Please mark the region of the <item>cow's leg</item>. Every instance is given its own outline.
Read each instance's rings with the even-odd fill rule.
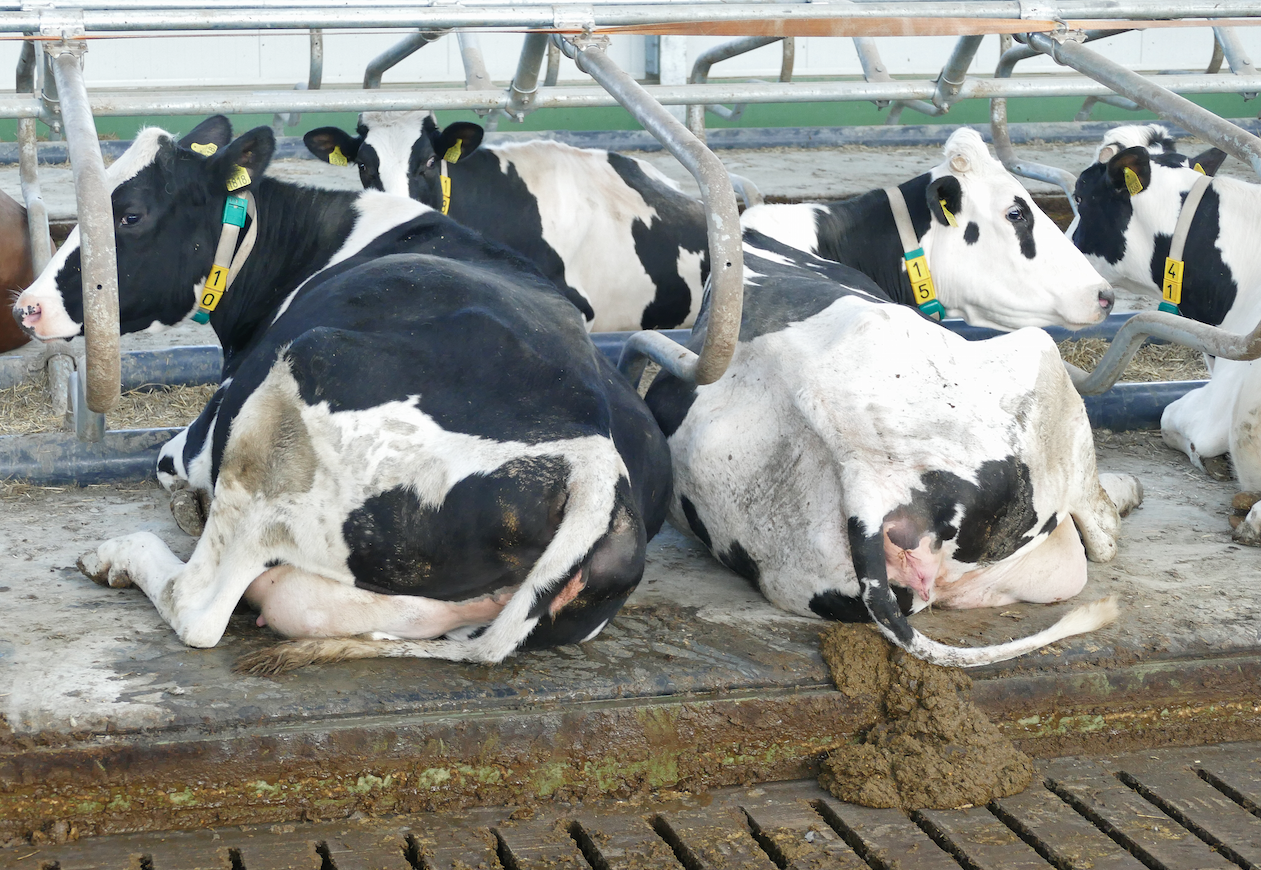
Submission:
[[[1098,562],[1109,562],[1115,557],[1120,528],[1120,515],[1117,504],[1105,489],[1103,482],[1104,475],[1092,476],[1093,480],[1086,487],[1087,493],[1082,502],[1071,506],[1070,512],[1081,538],[1088,560]],[[1117,491],[1116,498],[1126,504],[1135,496],[1129,487],[1121,486],[1118,479],[1125,475],[1105,475]],[[1141,499],[1141,487],[1138,487],[1137,497]]]
[[[1229,448],[1229,428],[1230,410],[1235,391],[1225,382],[1230,378],[1215,377],[1207,385],[1188,393],[1165,408],[1161,420],[1162,437],[1167,445],[1184,453],[1197,468],[1205,470],[1204,459],[1223,455]]]
[[[489,623],[498,615],[512,595],[511,591],[461,602],[444,601],[407,595],[388,595],[371,592],[291,566],[286,565],[269,569],[255,579],[244,594],[245,600],[260,611],[258,622],[287,637],[322,638],[373,635],[378,639],[432,639],[460,627]]]
[[[1072,523],[1065,522],[1059,524],[1046,539],[1026,553],[965,574],[953,583],[939,587],[935,602],[945,607],[959,609],[999,606],[1022,602],[1047,603],[1062,601],[1077,595],[1087,582],[1087,561],[1082,543]]]
[[[1142,504],[1144,493],[1143,487],[1138,478],[1130,474],[1100,473],[1098,477],[1100,484],[1121,517],[1125,517],[1136,507]]]

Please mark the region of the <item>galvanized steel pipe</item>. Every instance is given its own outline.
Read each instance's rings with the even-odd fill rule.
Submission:
[[[669,353],[658,353],[663,348],[656,338],[637,339],[643,352],[682,379],[701,385],[714,382],[724,373],[734,351],[740,327],[743,298],[743,252],[738,210],[728,174],[722,162],[658,103],[631,77],[614,64],[599,45],[589,42],[577,51],[575,59],[580,69],[589,74],[611,94],[688,169],[698,183],[705,209],[710,258],[708,327],[699,357],[680,359],[675,345],[663,336],[657,336],[670,346]]]
[[[507,108],[507,98],[504,90],[435,88],[426,90],[386,90],[328,89],[317,91],[282,90],[246,92],[228,90],[178,91],[173,93],[95,92],[87,98],[94,117],[131,116],[153,114],[186,115],[298,112],[336,112],[469,109],[490,110]],[[882,82],[846,81],[779,83],[713,83],[701,85],[646,86],[642,89],[662,106],[707,103],[776,103],[929,100],[936,89],[934,81],[896,81]],[[1006,97],[1101,96],[1112,93],[1109,87],[1083,75],[999,80],[969,78],[961,87],[959,99]],[[1195,74],[1148,77],[1148,81],[1172,91],[1191,94],[1244,93],[1258,86],[1246,77]],[[566,87],[540,89],[533,103],[533,108],[577,108],[617,106],[619,102],[599,87]],[[38,100],[24,95],[0,95],[0,118],[41,118],[42,106]]]
[[[1147,337],[1154,337],[1183,345],[1219,358],[1235,360],[1250,360],[1261,358],[1261,325],[1244,335],[1231,332],[1177,315],[1153,311],[1145,311],[1132,316],[1117,332],[1103,357],[1090,374],[1066,363],[1066,367],[1081,395],[1098,395],[1112,387]]]
[[[729,41],[713,47],[701,53],[695,61],[688,79],[688,84],[705,84],[708,80],[708,75],[713,64],[738,56],[779,41],[782,37],[747,37]],[[704,114],[707,107],[703,104],[687,105],[686,120],[687,129],[704,142],[705,134],[705,119]]]
[[[533,103],[537,95],[539,76],[550,39],[550,35],[545,33],[528,33],[524,40],[515,75],[509,87],[507,103],[505,110],[509,116],[518,121],[523,120],[525,114],[534,109]]]
[[[37,123],[34,118],[23,118],[18,121],[19,168],[22,193],[27,213],[27,221],[31,244],[32,264],[35,276],[40,274],[51,258],[52,250],[47,206],[43,199],[38,176]],[[35,87],[36,53],[33,43],[27,42],[23,46],[16,72],[16,90],[33,96]]]
[[[79,65],[83,44],[56,44],[48,49],[53,56],[53,71],[57,81],[66,138],[75,184],[81,248],[85,346],[87,362],[85,391],[87,407],[93,412],[103,413],[113,408],[119,400],[120,374],[119,343],[119,307],[113,215],[109,187],[82,72]]]
[[[1154,83],[1154,78],[1146,78],[1113,61],[1107,59],[1080,44],[1070,41],[1061,42],[1041,34],[1027,34],[1028,44],[1059,62],[1105,84],[1113,90],[1202,138],[1252,166],[1256,173],[1261,177],[1261,139],[1222,119],[1210,111]],[[1234,77],[1249,86],[1249,77]]]
[[[363,89],[380,89],[383,74],[424,46],[442,37],[446,31],[422,31],[409,35],[373,59],[366,67],[363,82]]]

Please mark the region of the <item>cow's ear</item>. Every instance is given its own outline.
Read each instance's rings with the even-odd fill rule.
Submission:
[[[243,189],[262,176],[270,162],[275,148],[275,136],[270,127],[259,127],[249,131],[218,151],[212,160],[212,170],[229,192]]]
[[[181,148],[194,151],[208,157],[229,143],[232,137],[232,130],[231,123],[228,118],[222,115],[215,115],[201,122],[188,134],[179,140],[178,144]]]
[[[959,179],[952,175],[945,175],[930,181],[926,191],[926,198],[930,212],[935,220],[942,225],[958,226],[954,216],[962,210],[962,192]]]
[[[358,151],[363,141],[362,137],[354,138],[338,127],[324,127],[308,131],[303,137],[305,145],[313,155],[332,165],[345,166],[356,159]]]
[[[1137,195],[1149,187],[1151,178],[1150,155],[1148,149],[1139,145],[1121,150],[1107,162],[1107,173],[1112,186],[1119,190],[1127,190],[1130,196]]]
[[[450,163],[454,163],[473,152],[480,144],[485,133],[481,126],[470,122],[457,122],[447,126],[441,133],[435,143],[435,150],[439,157]]]
[[[1208,176],[1214,176],[1228,155],[1220,149],[1214,147],[1207,150],[1195,157],[1190,159],[1189,164],[1192,168],[1197,168]]]

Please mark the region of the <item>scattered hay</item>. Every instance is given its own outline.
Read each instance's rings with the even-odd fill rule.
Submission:
[[[1121,380],[1131,382],[1175,381],[1208,379],[1209,373],[1201,353],[1185,346],[1176,344],[1147,344],[1142,346],[1125,370]],[[1093,371],[1110,345],[1108,339],[1091,339],[1067,340],[1058,344],[1062,359],[1088,372]]]
[[[124,393],[116,409],[107,414],[107,424],[112,429],[125,429],[185,426],[195,419],[214,392],[215,386],[204,385],[187,387],[161,386],[151,390],[140,389]],[[53,413],[46,377],[0,390],[0,436],[60,431],[64,428],[62,418]]]
[[[822,636],[822,653],[839,690],[851,699],[872,701],[873,724],[856,743],[839,747],[824,760],[820,783],[840,800],[865,806],[908,810],[982,806],[994,799],[1020,793],[1030,784],[1034,775],[1033,765],[964,695],[972,680],[963,671],[928,664],[891,645],[871,626],[836,624]]]

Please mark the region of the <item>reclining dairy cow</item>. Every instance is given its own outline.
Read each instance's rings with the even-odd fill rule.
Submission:
[[[1086,558],[1105,562],[1115,556],[1119,514],[1141,501],[1141,488],[1133,477],[1097,475],[1092,435],[1084,407],[1048,334],[1033,328],[985,341],[969,342],[885,297],[865,276],[749,231],[745,238],[745,296],[738,344],[727,372],[715,383],[694,388],[669,375],[657,376],[645,399],[669,440],[675,478],[670,521],[700,539],[719,561],[755,583],[773,604],[793,613],[850,621],[871,617],[892,643],[939,664],[973,666],[1003,660],[1111,621],[1116,607],[1110,599],[1074,611],[1049,629],[1007,644],[970,649],[940,645],[910,627],[897,597],[913,611],[929,604],[962,608],[1064,600],[1078,593],[1086,582]],[[702,310],[689,345],[699,349],[707,329],[707,309]]]
[[[524,255],[557,284],[581,293],[589,329],[600,332],[690,326],[697,312],[709,262],[703,207],[650,165],[620,154],[543,141],[481,146],[482,127],[462,121],[440,130],[428,112],[363,113],[356,138],[333,126],[307,132],[304,139],[313,155],[337,165],[357,164],[363,187],[411,197],[436,209],[444,209],[443,175],[449,184],[449,216]]]
[[[1095,163],[1081,173],[1075,191],[1081,215],[1072,238],[1104,275],[1116,284],[1160,297],[1165,283],[1171,245],[1186,197],[1196,183],[1205,184],[1185,237],[1178,299],[1172,301],[1183,316],[1240,333],[1250,332],[1261,320],[1261,249],[1255,233],[1261,213],[1261,186],[1230,177],[1212,177],[1226,156],[1215,148],[1192,158],[1178,153],[1165,128],[1155,124],[1116,128],[1105,135]],[[1184,453],[1203,470],[1205,460],[1229,452],[1242,490],[1255,492],[1261,488],[1261,363],[1216,359],[1209,384],[1191,392],[1166,407],[1160,420],[1164,441]],[[1234,531],[1237,541],[1261,545],[1261,508],[1254,507]]]
[[[255,247],[209,319],[225,347],[225,381],[203,416],[200,445],[189,444],[214,493],[204,534],[186,565],[150,532],[109,540],[81,563],[87,573],[114,586],[139,585],[185,644],[215,646],[241,596],[261,611],[260,620],[287,637],[310,638],[257,654],[244,665],[263,672],[316,661],[387,655],[496,661],[518,649],[582,641],[600,631],[639,581],[647,540],[664,520],[670,473],[664,440],[643,403],[593,347],[575,307],[527,262],[416,202],[375,192],[325,192],[262,178],[274,146],[272,132],[260,127],[231,142],[226,118],[212,118],[179,142],[160,130],[145,130],[111,168],[123,322],[132,326],[189,314],[210,271],[229,187],[245,177],[257,207]],[[82,307],[78,242],[74,236],[17,304],[24,327],[45,341],[79,333]]]
[[[962,318],[971,324],[1007,330],[1028,326],[1060,325],[1074,330],[1101,321],[1113,307],[1113,293],[1108,285],[1038,207],[1017,180],[990,154],[978,133],[962,127],[948,138],[941,165],[896,187],[905,205],[915,245],[922,249],[938,302],[947,317]],[[743,213],[742,225],[796,248],[849,266],[871,277],[890,298],[902,304],[918,305],[908,273],[907,245],[901,241],[888,194],[882,189],[839,202],[758,206]],[[926,303],[925,313],[942,313]]]

